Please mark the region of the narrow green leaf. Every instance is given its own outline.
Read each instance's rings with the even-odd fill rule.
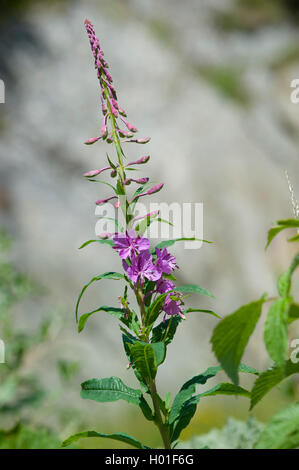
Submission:
[[[278,281],[278,291],[281,296],[284,297],[288,296],[290,291],[291,285],[291,279],[292,275],[298,266],[299,264],[299,253],[298,253],[293,260],[290,266],[280,277]]]
[[[280,366],[276,366],[270,369],[259,375],[255,383],[251,392],[251,404],[250,409],[252,409],[269,391],[281,382],[286,378],[295,373],[299,373],[299,363],[294,363],[289,360]]]
[[[202,239],[194,238],[195,237],[188,238],[182,237],[184,238],[179,238],[168,240],[163,241],[156,245],[156,248],[161,249],[165,248],[163,247],[168,247],[174,245],[176,242],[181,241],[201,241],[207,243],[211,243],[213,242]],[[152,250],[153,251],[156,249]]]
[[[99,379],[94,378],[86,381],[81,384],[81,398],[93,400],[99,402],[112,402],[120,400],[124,400],[128,402],[139,406],[142,394],[140,390],[131,388],[125,385],[121,379],[117,377],[111,377],[107,378]]]
[[[200,400],[200,396],[196,396],[191,398],[184,402],[179,414],[178,418],[170,425],[170,429],[171,441],[172,442],[176,441],[179,437],[181,433],[189,424],[196,412],[197,406]]]
[[[220,319],[222,318],[222,317],[214,312],[215,311],[205,309],[195,308],[189,308],[185,310],[184,309],[183,314],[185,314],[193,312],[199,312],[206,313],[210,315],[214,316]]]
[[[268,235],[266,247],[267,248],[271,242],[275,237],[275,236],[283,230],[290,228],[299,227],[299,220],[297,219],[288,219],[286,220],[281,220],[277,222],[278,226],[273,227],[268,231]],[[288,240],[291,241],[298,241],[294,239],[296,238],[296,236]]]
[[[229,395],[242,396],[250,398],[250,392],[243,388],[230,383],[220,383],[211,389],[200,394],[199,395],[200,398],[207,396],[222,395]]]
[[[239,394],[247,397],[250,393],[239,387],[229,384],[220,384],[209,391],[199,395],[192,396],[195,391],[195,386],[199,384],[205,384],[208,379],[214,377],[222,368],[218,366],[208,368],[204,373],[194,377],[185,383],[175,398],[171,409],[169,421],[171,430],[171,442],[175,441],[179,436],[182,431],[190,422],[196,411],[197,405],[203,395],[208,394],[213,395],[217,394],[217,388],[219,394]],[[257,370],[243,364],[240,364],[239,369],[240,372],[246,372],[256,374],[258,374]]]
[[[173,290],[176,292],[185,293],[196,293],[214,298],[215,298],[208,290],[200,286],[193,284],[188,284],[186,285],[177,287]]]
[[[256,324],[260,317],[264,298],[257,301],[252,302],[240,308],[236,311],[219,322],[215,328],[211,340],[213,350],[218,360],[229,377],[230,377],[236,386],[238,383],[238,368],[249,339],[255,328]]]
[[[166,293],[159,295],[152,304],[149,308],[148,312],[147,313],[145,321],[145,325],[148,326],[152,325],[156,320],[161,312],[163,303],[169,292],[166,292]]]
[[[163,322],[163,321],[152,330],[152,334],[151,343],[153,343],[157,342],[164,341],[166,345],[170,344],[176,332],[178,325],[181,323],[182,319],[180,316],[176,315],[171,317]],[[166,332],[167,332],[167,336],[165,337]]]
[[[296,235],[288,239],[289,242],[295,242],[299,241],[299,234]]]
[[[288,228],[283,226],[281,227],[275,227],[271,228],[268,232],[267,243],[265,249],[267,249],[271,242],[275,237],[278,233],[280,233],[284,228]]]
[[[287,320],[287,315],[290,305],[291,299],[287,298],[280,298],[274,302],[270,308],[268,313],[264,328],[264,339],[266,348],[272,360],[279,365],[283,364],[286,358],[286,354],[288,347]]]
[[[139,441],[125,433],[117,433],[107,434],[101,433],[94,431],[84,431],[71,436],[62,443],[62,447],[65,447],[77,441],[82,438],[93,438],[98,437],[103,438],[107,438],[123,442],[128,444],[136,448],[141,449],[149,449],[139,442]]]
[[[299,447],[299,403],[294,403],[286,407],[272,417],[263,430],[254,446],[257,449],[294,449]]]
[[[281,220],[277,221],[277,224],[282,226],[289,227],[299,227],[299,220],[297,219],[287,219],[285,220]]]
[[[116,280],[125,279],[124,275],[116,272],[107,272],[105,273],[97,276],[91,279],[91,281],[85,285],[81,291],[76,304],[76,310],[75,308],[76,317],[76,321],[78,321],[78,311],[80,302],[83,295],[86,289],[94,282],[104,279],[109,279]]]
[[[92,239],[87,241],[80,246],[79,249],[81,249],[92,243],[93,243],[97,242],[95,243],[106,244],[111,246],[115,245],[114,244],[113,240],[107,239]]]
[[[80,316],[78,324],[78,332],[80,333],[84,328],[86,323],[89,318],[89,317],[98,312],[103,311],[113,316],[122,321],[124,320],[124,312],[121,308],[117,308],[105,306],[102,306],[88,313],[86,313]],[[126,325],[126,320],[125,323]]]
[[[180,390],[175,397],[172,405],[170,414],[169,419],[170,424],[174,422],[179,416],[183,406],[186,401],[190,399],[196,390],[196,385],[202,385],[206,383],[208,379],[214,377],[221,369],[221,367],[217,366],[215,367],[211,367],[201,374],[195,376],[191,379],[184,383]]]

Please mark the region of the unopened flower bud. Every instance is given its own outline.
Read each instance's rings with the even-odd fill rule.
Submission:
[[[107,139],[106,138],[108,134],[108,132],[106,124],[104,123],[101,128],[101,136],[103,139]]]
[[[143,138],[127,140],[124,142],[129,142],[133,143],[144,144],[148,143],[150,141],[150,137],[147,137]]]
[[[101,170],[91,170],[91,171],[84,173],[84,175],[82,176],[88,177],[88,178],[96,176],[100,174],[101,172]]]
[[[117,198],[117,196],[110,196],[110,197],[103,199],[98,200],[96,201],[96,205],[100,205],[105,203],[113,199]]]
[[[90,145],[96,142],[102,138],[103,137],[98,137],[94,138],[91,138],[84,142],[86,145]]]
[[[127,115],[124,109],[120,107],[118,107],[118,108],[120,115],[125,116],[123,117],[127,117]]]
[[[121,117],[120,117],[121,119],[129,130],[134,133],[138,132],[138,129],[127,121]]]
[[[148,155],[146,156],[144,156],[137,160],[138,161],[129,162],[127,166],[129,166],[137,164],[144,164],[148,162],[150,158],[150,156]]]

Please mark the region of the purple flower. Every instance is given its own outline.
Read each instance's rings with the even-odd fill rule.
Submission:
[[[173,282],[169,280],[165,279],[164,279],[161,277],[158,281],[156,285],[156,291],[162,294],[174,289],[175,286]]]
[[[131,258],[132,264],[129,266],[125,260],[123,260],[123,267],[131,281],[132,281],[136,286],[138,282],[142,285],[145,279],[153,281],[157,281],[161,277],[161,273],[156,266],[152,263],[152,256],[149,251],[144,251],[136,256],[134,252]]]
[[[163,304],[163,308],[164,312],[168,315],[178,315],[182,318],[185,319],[185,316],[182,314],[181,309],[181,303],[178,301],[171,299],[172,294],[170,293],[166,298]]]
[[[118,251],[121,258],[125,259],[134,255],[136,251],[138,253],[149,249],[149,239],[141,237],[137,237],[136,231],[132,229],[124,233],[119,233],[113,238],[114,244],[113,248]]]
[[[168,252],[165,246],[162,251],[161,249],[156,248],[156,253],[157,257],[156,259],[156,263],[155,263],[162,272],[166,274],[170,274],[172,270],[173,270],[178,267],[177,266],[175,257]]]

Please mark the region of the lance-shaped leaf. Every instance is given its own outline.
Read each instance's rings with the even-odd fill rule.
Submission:
[[[246,390],[238,386],[227,383],[221,383],[212,389],[202,393],[192,396],[195,391],[196,384],[205,384],[208,379],[214,377],[223,368],[219,367],[209,367],[204,373],[194,377],[185,383],[175,398],[171,410],[169,420],[171,431],[171,442],[175,441],[179,436],[182,431],[190,422],[196,411],[197,405],[202,397],[212,395],[222,394],[223,395],[239,395],[249,397],[250,393]],[[242,363],[239,367],[240,372],[246,372],[255,374],[259,374],[257,370],[243,364]]]
[[[268,235],[266,247],[267,248],[271,242],[275,237],[275,236],[283,230],[290,228],[299,227],[299,220],[297,219],[289,219],[285,220],[281,220],[277,222],[278,226],[274,227],[273,227],[268,231]],[[290,240],[295,241],[295,240],[290,239]]]
[[[207,396],[223,395],[227,395],[242,396],[250,398],[250,392],[247,390],[239,386],[229,383],[220,383],[215,386],[215,387],[200,394],[199,395],[200,398]]]
[[[116,308],[107,306],[102,306],[88,313],[86,313],[80,316],[78,324],[78,332],[80,333],[84,328],[86,323],[89,318],[89,317],[98,312],[103,311],[113,316],[122,321],[124,320],[125,325],[127,323],[124,317],[124,310],[120,308]]]
[[[222,317],[213,311],[208,309],[194,308],[189,308],[185,310],[181,313],[185,314],[193,312],[199,312],[208,314],[216,317],[220,319],[222,318]]]
[[[214,367],[209,367],[206,371],[196,376],[184,383],[180,390],[175,397],[172,405],[169,420],[170,423],[174,422],[178,417],[185,402],[189,400],[195,392],[197,385],[204,385],[208,379],[215,377],[217,373],[224,369],[220,366],[212,366]],[[244,364],[239,364],[239,371],[245,373],[250,373],[256,375],[260,374],[257,370],[251,367]],[[234,385],[231,386],[235,387]]]
[[[140,384],[145,391],[148,391],[148,387],[146,383],[136,366],[133,360],[133,358],[131,354],[131,348],[137,341],[139,342],[140,340],[132,335],[128,332],[127,331],[123,331],[124,335],[123,333],[122,338],[125,351],[125,352],[129,361],[129,363],[132,368],[134,372],[136,377],[140,383]]]
[[[236,311],[219,322],[215,328],[211,340],[213,350],[218,360],[227,374],[237,386],[238,382],[238,368],[245,349],[250,337],[254,330],[257,322],[260,317],[264,298],[257,301],[252,302],[240,308]]]
[[[255,383],[251,392],[251,403],[250,410],[272,389],[286,378],[296,373],[299,373],[299,363],[293,363],[290,359],[284,363],[284,364],[280,366],[276,366],[270,369],[259,375],[259,376]]]
[[[214,366],[216,367],[211,367],[201,374],[195,376],[191,379],[184,383],[180,390],[175,397],[171,409],[169,419],[170,424],[174,422],[178,418],[183,407],[185,402],[189,400],[196,391],[196,385],[202,385],[206,383],[208,379],[214,377],[222,368],[218,366]]]
[[[83,288],[81,291],[76,304],[76,319],[78,322],[78,311],[80,302],[84,293],[89,286],[93,283],[100,280],[105,279],[109,279],[116,280],[125,279],[124,275],[116,272],[106,272],[106,273],[96,276],[89,281]]]
[[[78,433],[71,436],[62,443],[62,447],[65,447],[83,438],[93,438],[97,437],[102,438],[107,438],[123,442],[132,446],[139,449],[144,449],[148,448],[141,443],[133,437],[123,432],[119,433],[115,433],[109,434],[101,433],[94,431],[85,431]]]
[[[281,365],[285,360],[288,347],[287,320],[287,316],[291,300],[290,298],[280,298],[274,302],[269,310],[264,328],[264,339],[266,347],[270,357],[276,364]]]
[[[112,246],[114,245],[114,244],[113,240],[107,239],[93,239],[85,242],[78,248],[81,249],[87,246],[92,243],[96,243],[105,244]]]
[[[156,375],[157,371],[157,366],[154,349],[152,345],[145,343],[137,342],[130,348],[130,352],[134,365],[145,382],[148,380],[154,379]]]
[[[195,293],[207,296],[214,298],[214,296],[206,289],[198,285],[192,284],[187,284],[187,285],[176,287],[174,290],[175,292],[186,293],[186,294],[190,293]]]
[[[293,260],[290,266],[280,277],[278,281],[278,291],[281,296],[284,297],[288,296],[290,291],[291,285],[291,278],[294,271],[295,271],[299,264],[299,253],[298,253]]]
[[[113,377],[98,379],[94,378],[86,381],[81,384],[81,397],[84,399],[88,399],[100,402],[112,402],[120,400],[123,400],[140,407],[143,413],[147,419],[151,419],[151,411],[149,406],[142,394],[141,390],[126,386],[120,378],[111,376]]]
[[[163,241],[156,245],[156,248],[161,249],[162,249],[165,247],[169,247],[175,244],[176,242],[181,241],[199,241],[207,243],[213,243],[210,241],[193,237],[189,238],[183,237],[184,238],[179,238],[168,240]],[[156,250],[154,249],[151,251],[153,252]]]
[[[200,400],[200,396],[196,396],[189,399],[185,401],[181,409],[177,419],[170,425],[170,430],[171,442],[176,441],[179,437],[183,429],[185,429],[189,424],[196,412],[197,406]]]
[[[145,325],[148,326],[152,325],[156,320],[161,312],[164,301],[168,295],[169,295],[170,291],[165,293],[158,296],[155,300],[150,306],[146,315],[145,321]]]
[[[176,315],[177,316],[172,316],[168,319],[163,322],[163,321],[152,330],[152,335],[151,342],[153,343],[157,342],[164,341],[166,345],[170,344],[176,332],[178,325],[181,323],[182,319],[180,316]]]
[[[299,403],[295,403],[288,406],[273,416],[265,427],[254,446],[257,449],[294,449],[299,447]]]

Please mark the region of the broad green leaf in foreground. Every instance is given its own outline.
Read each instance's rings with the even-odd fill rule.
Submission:
[[[257,301],[252,302],[240,308],[236,311],[219,322],[215,328],[211,340],[213,350],[217,358],[224,370],[236,385],[238,384],[238,368],[249,339],[255,328],[256,324],[260,317],[264,298]]]
[[[125,279],[124,275],[116,272],[106,272],[106,273],[96,276],[89,281],[83,288],[80,293],[76,304],[76,311],[75,309],[76,315],[76,319],[78,322],[78,311],[80,302],[83,295],[86,289],[94,282],[104,279],[109,279],[116,280]]]
[[[139,449],[143,449],[148,448],[139,442],[139,441],[125,433],[117,433],[107,434],[101,433],[94,431],[84,431],[71,436],[62,443],[62,447],[65,447],[82,438],[93,438],[98,437],[103,438],[107,438],[123,442],[128,444],[134,447]]]
[[[294,449],[299,447],[299,403],[295,403],[288,406],[273,416],[260,435],[254,446],[257,449]]]
[[[280,366],[276,366],[266,371],[259,376],[255,383],[251,392],[251,405],[250,409],[252,409],[271,389],[277,385],[286,378],[295,373],[299,373],[299,363],[293,363],[291,360],[287,360],[284,364]]]

